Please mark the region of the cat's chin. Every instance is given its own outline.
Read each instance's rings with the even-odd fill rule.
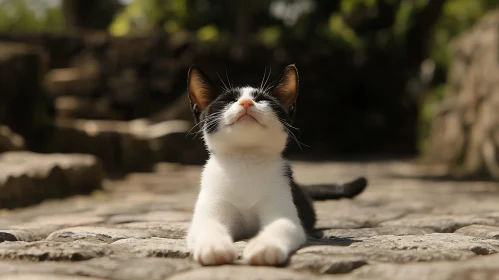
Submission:
[[[236,122],[258,122],[255,118],[249,115],[244,115],[240,117]]]
[[[261,125],[255,118],[249,115],[244,115],[234,122],[232,125],[245,125],[243,126],[252,125]]]
[[[230,124],[228,125],[230,126],[234,126],[245,125],[243,126],[252,125],[257,125],[262,127],[266,127],[254,117],[250,115],[247,114],[240,117]]]

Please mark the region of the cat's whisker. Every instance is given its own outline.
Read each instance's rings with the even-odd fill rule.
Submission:
[[[286,120],[282,118],[277,116],[272,112],[266,112],[262,110],[258,110],[257,112],[263,116],[267,116],[272,115],[276,116],[281,122],[284,125],[290,128],[295,130],[300,131],[300,129],[292,125]]]
[[[270,82],[266,88],[264,88],[264,92],[267,92],[268,91],[275,85],[276,81],[272,81],[271,84]]]
[[[202,120],[196,124],[190,129],[186,135],[186,136],[191,134],[192,130],[196,129],[194,128],[198,128],[200,129],[193,134],[195,135],[201,132],[203,128],[206,123],[220,117],[221,115],[221,113],[217,113]]]
[[[266,70],[267,72],[266,68],[267,68],[266,66],[264,72],[261,83],[259,88],[261,89],[259,90],[262,90],[264,85],[265,75],[266,77]]]
[[[308,147],[310,146],[304,144],[298,140],[294,133],[293,133],[288,129],[286,127],[286,129],[288,132],[291,138],[292,139],[293,139],[300,149],[302,151],[303,151],[302,146],[302,145]]]
[[[196,124],[187,132],[186,136],[191,134],[191,133],[195,128],[200,127],[202,127],[199,125],[204,124],[202,123],[206,121],[204,120],[201,121]]]
[[[203,129],[218,121],[220,119],[218,118],[213,118],[209,120],[203,124]]]
[[[212,119],[210,122],[206,123],[205,124],[203,127],[203,129],[207,129],[211,128],[214,124],[218,124],[220,120],[220,118],[214,118],[216,119]]]
[[[222,83],[224,87],[222,88],[226,91],[230,90],[229,89],[218,73],[217,74],[217,75],[219,79]]]
[[[281,118],[278,119],[284,124],[282,125],[284,125],[290,128],[297,130],[299,133],[300,129],[298,128],[293,126],[285,120]]]
[[[205,122],[209,121],[210,120],[219,116],[221,114],[215,114],[213,115],[208,117],[202,120],[195,125],[194,126],[191,130],[204,123]]]
[[[271,68],[269,68],[269,73],[265,82],[263,86],[264,87],[265,87],[270,77],[271,73]]]
[[[230,81],[228,74],[227,68],[225,65],[225,69],[227,81],[231,89],[232,87],[233,89],[232,83]]]

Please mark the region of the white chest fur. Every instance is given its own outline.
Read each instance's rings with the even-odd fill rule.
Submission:
[[[204,263],[217,263],[219,260],[203,260],[204,257],[209,258],[214,255],[221,255],[225,260],[233,258],[234,252],[232,242],[236,239],[256,236],[251,240],[246,249],[243,257],[249,261],[253,262],[252,258],[262,258],[257,262],[268,263],[280,263],[285,260],[289,253],[305,242],[306,237],[293,202],[289,181],[285,174],[284,161],[280,159],[260,161],[236,158],[224,158],[212,156],[203,170],[201,182],[201,188],[195,208],[193,220],[187,238],[188,245],[194,252],[194,258]]]
[[[202,174],[201,191],[204,194],[217,196],[217,200],[221,199],[231,203],[241,211],[250,210],[267,197],[272,196],[280,196],[284,199],[288,198],[290,194],[289,182],[284,173],[284,163],[282,159],[268,160],[262,161],[243,159],[212,157],[206,165]]]

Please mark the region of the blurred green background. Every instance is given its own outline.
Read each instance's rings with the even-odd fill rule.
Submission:
[[[390,88],[396,93],[387,94],[382,86],[373,92],[379,97],[365,96],[360,93],[356,96],[375,106],[365,105],[367,111],[377,106],[384,112],[395,106],[410,103],[405,110],[414,111],[409,119],[416,119],[415,124],[407,124],[408,127],[415,127],[416,131],[403,133],[412,135],[395,140],[401,142],[414,138],[416,153],[424,149],[431,121],[435,114],[436,105],[446,94],[446,84],[450,65],[449,44],[457,36],[470,28],[489,11],[498,7],[498,0],[380,0],[258,0],[252,1],[214,0],[9,0],[0,0],[0,32],[17,33],[61,33],[77,31],[104,30],[117,38],[145,34],[161,34],[166,37],[193,36],[199,44],[213,49],[226,50],[235,61],[246,54],[255,45],[271,50],[294,49],[296,54],[303,50],[299,59],[295,56],[288,56],[291,60],[306,61],[308,53],[324,53],[329,45],[340,58],[344,54],[351,54],[353,72],[361,63],[379,55],[391,65],[393,73],[403,68],[402,86]],[[395,127],[404,127],[402,120],[400,124],[390,124],[376,133],[386,134]],[[385,107],[375,102],[390,103],[394,95],[404,96],[401,100]],[[377,79],[378,83],[400,83],[387,76]],[[339,135],[348,135],[351,128],[338,126]],[[310,125],[307,119],[298,119],[299,127]],[[306,68],[305,78],[311,79],[313,68]],[[362,107],[363,102],[344,101],[352,106]],[[320,72],[327,71],[322,64],[315,69]],[[391,119],[397,119],[396,113],[386,115]],[[265,66],[275,65],[269,62],[269,65],[259,65],[262,74]],[[355,134],[346,140],[351,142],[351,138],[364,138]],[[363,74],[368,76],[377,69],[371,69]],[[402,148],[394,151],[407,151],[412,152],[410,148]],[[312,144],[317,142],[314,137],[308,137]],[[350,125],[364,128],[355,121]],[[184,77],[178,77],[179,84],[183,83]],[[330,127],[336,130],[336,124],[332,122]],[[132,115],[127,120],[142,116]],[[369,98],[383,101],[371,102]],[[223,71],[223,65],[215,69]],[[361,92],[366,89],[360,88],[356,92]],[[305,89],[313,87],[305,84]],[[370,87],[368,83],[362,87]]]

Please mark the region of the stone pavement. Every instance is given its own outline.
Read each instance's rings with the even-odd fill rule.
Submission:
[[[370,184],[366,191],[354,200],[325,201],[316,203],[318,215],[317,234],[291,258],[288,266],[283,268],[246,266],[241,264],[212,267],[202,267],[191,260],[183,239],[188,225],[197,191],[200,168],[166,164],[158,164],[154,173],[138,173],[129,175],[123,180],[105,181],[103,191],[95,191],[90,195],[50,201],[23,209],[0,211],[0,280],[40,279],[44,280],[95,279],[173,279],[177,280],[196,279],[499,279],[499,184],[492,182],[462,182],[422,179],[413,177],[427,172],[408,162],[388,161],[367,163],[314,163],[296,162],[294,166],[297,181],[304,183],[338,182],[362,175],[369,177]],[[246,242],[238,242],[237,245],[241,252]]]

